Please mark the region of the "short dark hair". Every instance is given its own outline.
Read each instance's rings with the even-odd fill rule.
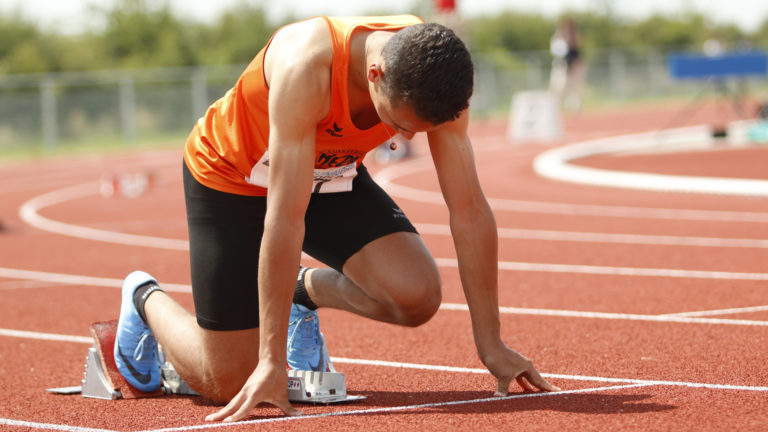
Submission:
[[[425,23],[407,27],[395,34],[385,45],[382,51],[385,72],[382,79],[385,94],[390,98],[395,106],[407,103],[418,117],[436,125],[458,118],[461,112],[468,107],[473,87],[473,65],[470,53],[463,42],[451,29],[437,23]]]

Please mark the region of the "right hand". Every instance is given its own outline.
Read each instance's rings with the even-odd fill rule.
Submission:
[[[285,365],[276,365],[266,361],[259,361],[258,365],[236,396],[221,410],[206,417],[205,421],[217,421],[232,422],[240,420],[248,416],[251,411],[260,403],[269,403],[279,408],[288,416],[302,415],[302,413],[294,409],[289,402],[287,396],[287,390],[288,380]]]
[[[561,391],[560,388],[551,384],[541,376],[534,365],[529,359],[504,345],[500,344],[497,350],[487,355],[482,360],[491,373],[498,379],[497,389],[494,395],[501,397],[506,396],[509,390],[509,386],[512,380],[516,380],[519,386],[525,391],[535,391],[538,389],[545,391],[552,392]]]

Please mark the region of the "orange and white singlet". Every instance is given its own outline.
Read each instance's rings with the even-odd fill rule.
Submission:
[[[233,88],[207,110],[205,116],[198,120],[187,141],[184,154],[185,163],[197,181],[211,189],[241,195],[266,196],[269,164],[268,139],[269,135],[268,88],[264,78],[264,58],[268,43],[247,67]],[[348,103],[348,79],[351,35],[358,29],[373,30],[398,30],[424,21],[411,15],[388,17],[322,17],[329,23],[333,46],[333,58],[331,74],[331,101],[329,113],[317,126],[316,135],[314,190],[318,192],[338,192],[351,190],[353,180],[366,153],[387,140],[391,134],[382,122],[367,130],[357,129],[351,120]]]

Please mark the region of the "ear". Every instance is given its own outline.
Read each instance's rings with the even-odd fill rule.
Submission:
[[[367,78],[370,82],[374,82],[377,78],[381,78],[382,75],[383,77],[383,72],[381,67],[380,65],[376,63],[372,63],[369,67],[367,73]]]

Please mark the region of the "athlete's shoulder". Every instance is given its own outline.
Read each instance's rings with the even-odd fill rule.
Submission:
[[[322,17],[316,17],[301,21],[287,25],[277,31],[271,43],[269,50],[280,57],[288,57],[294,61],[314,61],[325,58],[331,58],[333,50],[330,27],[326,19]]]
[[[333,48],[329,26],[323,18],[314,18],[287,25],[278,30],[273,37],[266,51],[264,62],[265,77],[267,82],[271,87],[272,78],[274,73],[285,75],[290,72],[302,74],[324,75],[321,73],[324,69],[329,71],[333,61]]]

